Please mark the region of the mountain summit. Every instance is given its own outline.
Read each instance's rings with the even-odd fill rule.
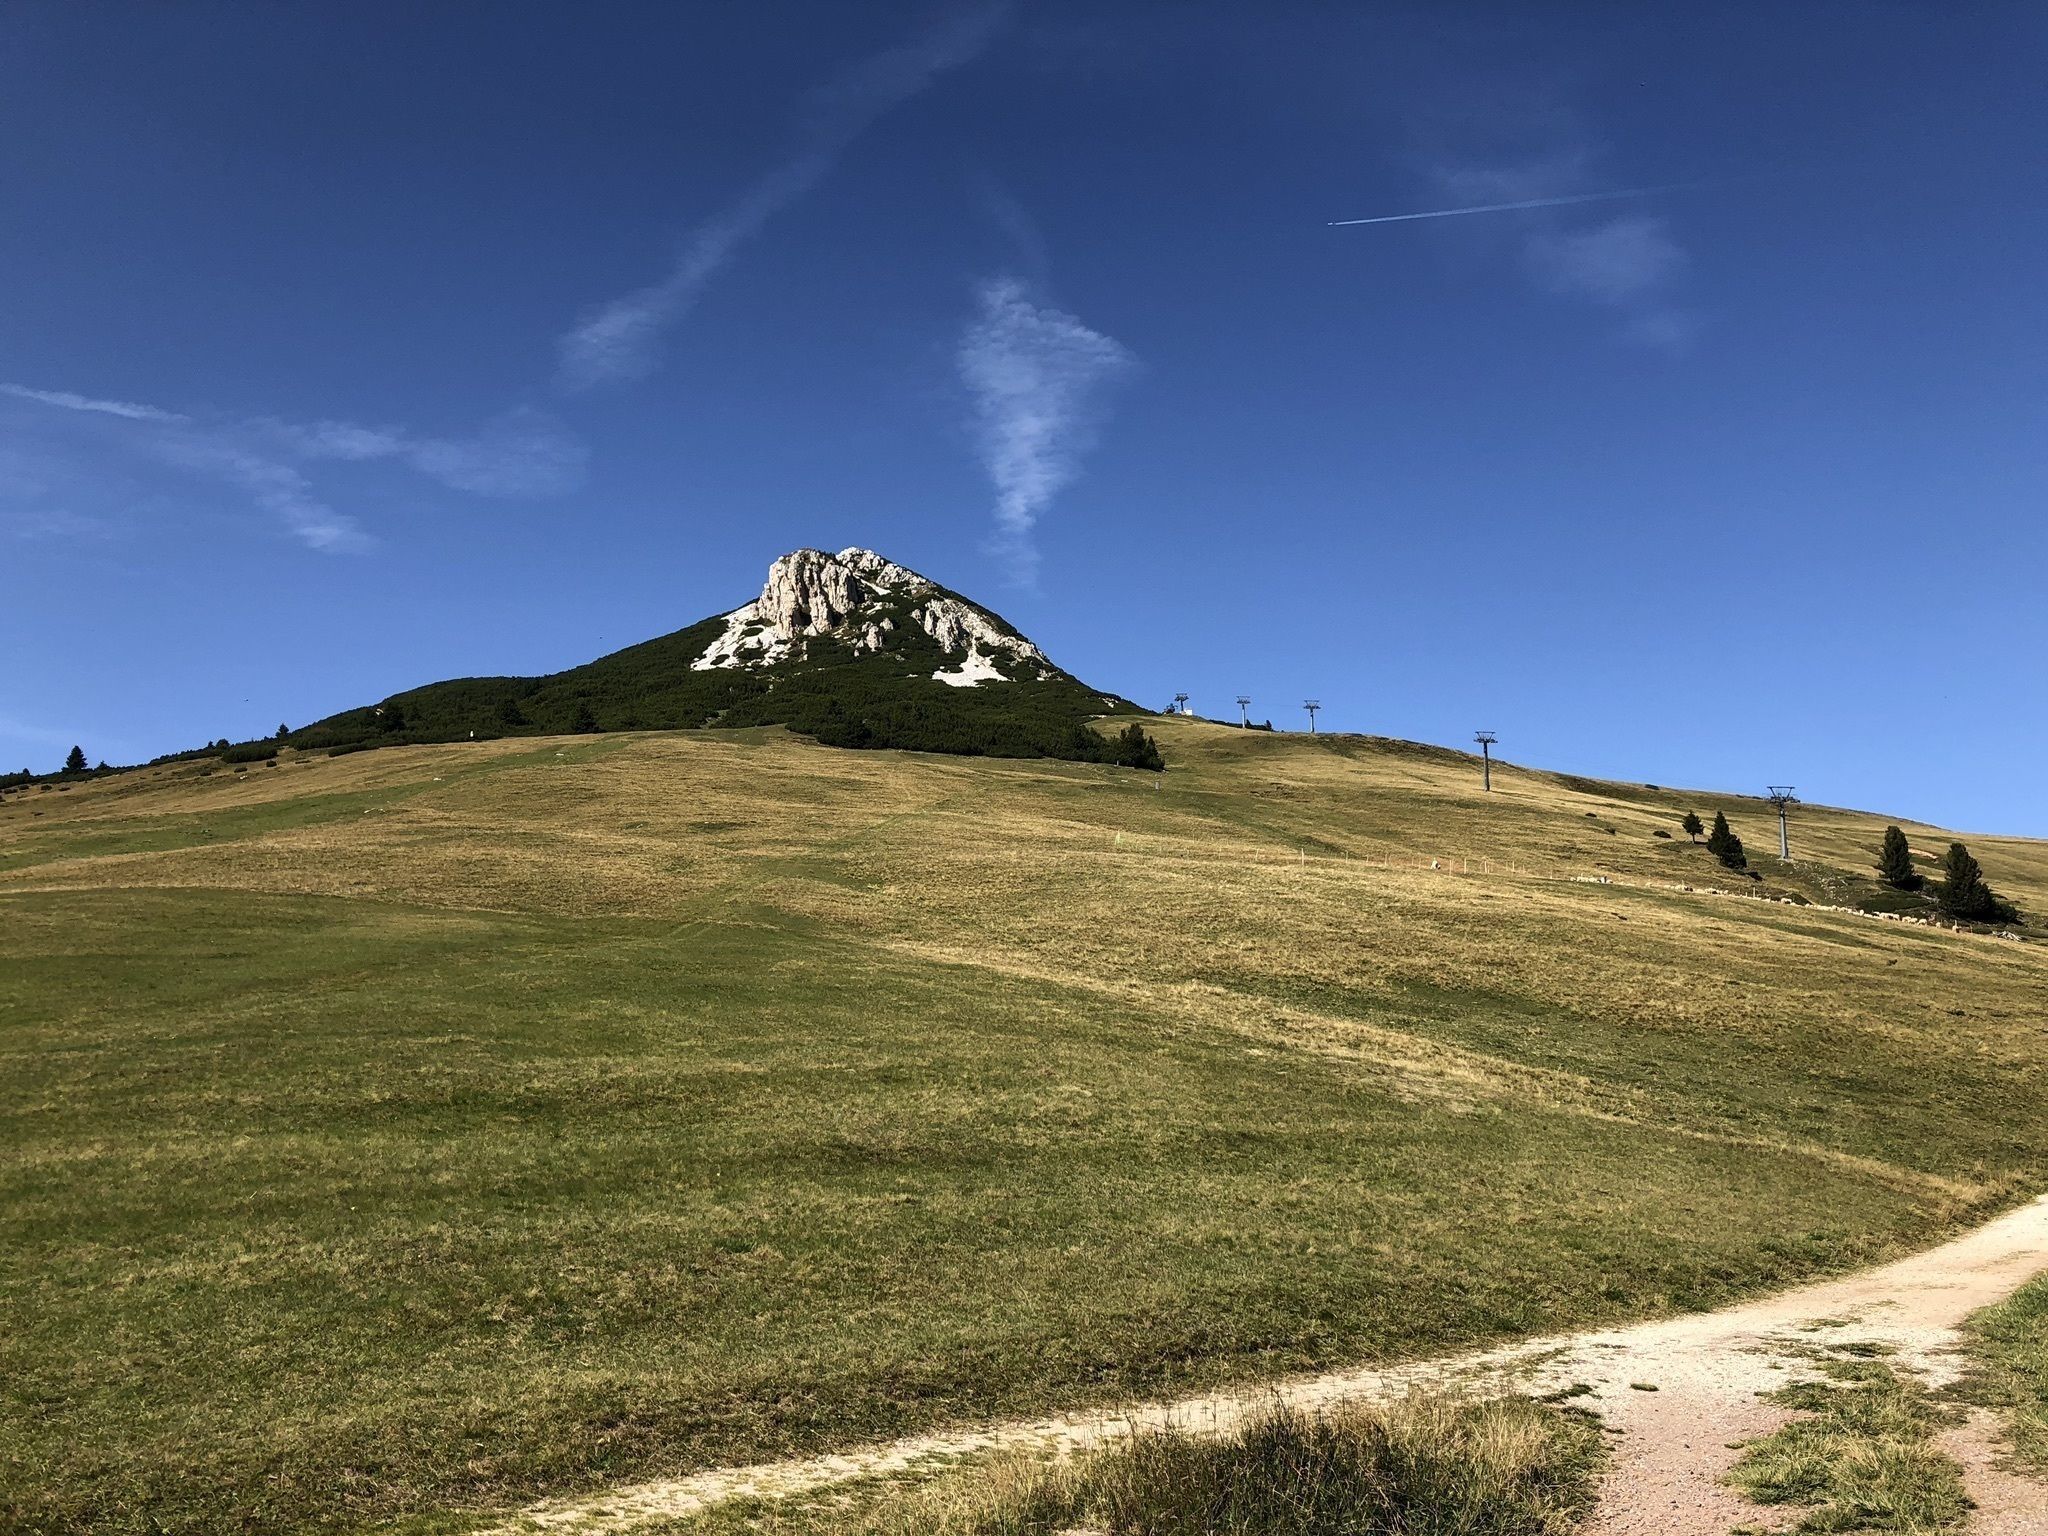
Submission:
[[[774,561],[759,595],[736,609],[572,669],[540,677],[480,677],[429,684],[324,719],[282,738],[293,747],[337,751],[404,743],[594,731],[784,725],[830,745],[1117,761],[1130,755],[1090,723],[1104,716],[1140,713],[1130,702],[1082,684],[996,613],[871,550],[852,547],[835,553],[801,548]]]
[[[957,687],[996,681],[1050,681],[1057,673],[1042,651],[996,615],[872,551],[854,547],[832,554],[805,548],[784,556],[771,565],[760,597],[725,616],[725,630],[692,665],[696,669],[769,666],[803,654],[811,637],[828,637],[857,654],[882,655],[901,649],[902,624],[921,632],[959,663],[933,671],[933,679]]]

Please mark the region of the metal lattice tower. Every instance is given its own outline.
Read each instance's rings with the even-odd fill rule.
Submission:
[[[1249,724],[1248,707],[1251,701],[1249,696],[1239,695],[1235,698],[1240,708],[1241,716],[1241,725],[1247,728]]]
[[[1305,700],[1303,706],[1309,715],[1311,734],[1316,734],[1316,715],[1321,706],[1319,700]]]
[[[1474,741],[1482,747],[1483,790],[1490,793],[1490,747],[1497,742],[1496,732],[1489,730],[1480,730],[1475,733]]]
[[[1787,819],[1789,807],[1799,802],[1793,792],[1794,786],[1782,786],[1774,785],[1768,787],[1767,799],[1777,809],[1780,832],[1780,857],[1782,862],[1790,862]]]

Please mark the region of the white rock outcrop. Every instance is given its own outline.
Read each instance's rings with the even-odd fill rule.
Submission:
[[[876,653],[889,648],[898,623],[893,616],[875,610],[885,596],[891,608],[907,608],[909,618],[946,651],[962,657],[958,665],[933,672],[934,679],[959,687],[1006,679],[997,662],[1025,663],[1041,680],[1052,675],[1051,663],[1035,645],[1003,627],[982,609],[945,593],[928,579],[869,550],[853,547],[834,554],[812,549],[797,550],[773,562],[759,598],[725,615],[725,629],[692,665],[694,669],[766,666],[800,653],[805,639],[829,634],[859,653]]]

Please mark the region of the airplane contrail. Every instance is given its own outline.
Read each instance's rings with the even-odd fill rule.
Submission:
[[[1329,221],[1326,227],[1340,227],[1443,218],[1500,211],[1508,211],[1634,198],[1683,189],[1698,183],[1680,183],[1588,193],[1364,218]]]

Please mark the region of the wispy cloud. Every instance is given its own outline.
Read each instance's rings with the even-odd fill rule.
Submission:
[[[692,230],[670,271],[658,281],[602,305],[585,315],[559,342],[559,383],[571,391],[644,376],[655,367],[660,334],[688,314],[711,279],[778,214],[798,200],[827,176],[854,141],[880,117],[926,90],[944,73],[972,60],[988,45],[1008,11],[1006,3],[982,3],[949,17],[905,43],[877,54],[848,69],[813,96],[793,153],[746,188],[739,198]]]
[[[504,414],[467,439],[421,436],[396,427],[371,428],[341,421],[325,421],[305,426],[267,422],[269,429],[297,452],[308,458],[355,462],[393,460],[454,489],[492,497],[546,496],[566,493],[581,485],[588,456],[586,446],[550,415],[527,407]]]
[[[1582,212],[1590,204],[1635,199],[1702,186],[1699,180],[1616,189],[1589,189],[1601,157],[1588,139],[1573,144],[1569,113],[1558,124],[1565,142],[1547,152],[1512,160],[1435,160],[1428,172],[1451,206],[1426,212],[1337,221],[1341,224],[1383,224],[1484,213],[1524,213],[1512,234],[1524,271],[1543,292],[1602,308],[1619,319],[1621,336],[1628,341],[1666,349],[1680,349],[1692,336],[1696,323],[1680,298],[1691,259],[1669,218],[1635,211],[1611,216]]]
[[[83,515],[65,508],[33,508],[21,511],[0,513],[0,527],[10,538],[26,541],[61,540],[95,540],[107,538],[113,532],[105,519]]]
[[[1036,557],[1031,535],[1041,515],[1057,494],[1075,479],[1101,418],[1107,387],[1136,367],[1134,357],[1123,345],[1071,314],[1033,300],[1020,280],[1001,276],[978,287],[976,310],[959,341],[956,366],[972,400],[979,454],[996,492],[997,548],[1012,559],[1017,579],[1028,584],[1035,572]]]
[[[0,394],[68,410],[107,415],[133,420],[161,422],[181,422],[189,418],[148,405],[114,400],[96,399],[66,391],[41,390],[11,383],[0,383]]]
[[[181,435],[164,439],[158,447],[166,461],[216,477],[243,490],[255,504],[277,516],[303,544],[320,552],[341,553],[365,550],[374,542],[353,518],[338,511],[315,495],[311,482],[295,467],[236,445],[225,437]]]
[[[1583,229],[1542,232],[1529,238],[1525,253],[1539,280],[1554,291],[1604,306],[1622,315],[1631,339],[1657,346],[1679,346],[1691,335],[1692,323],[1667,297],[1689,265],[1689,256],[1671,234],[1666,220],[1640,215],[1617,218]]]
[[[1628,203],[1712,185],[1702,178],[1618,187],[1603,142],[1575,107],[1551,87],[1505,77],[1492,82],[1498,102],[1480,112],[1442,115],[1424,104],[1411,113],[1411,129],[1424,140],[1410,165],[1435,186],[1442,201],[1414,213],[1386,213],[1336,221],[1340,225],[1388,225],[1424,219],[1455,219],[1468,224],[1474,246],[1494,245],[1510,257],[1539,292],[1593,307],[1617,319],[1619,340],[1678,351],[1699,328],[1685,293],[1692,261],[1673,218],[1643,209],[1602,209],[1602,203]]]
[[[313,473],[321,463],[390,460],[456,490],[494,497],[553,495],[571,490],[582,481],[584,446],[550,416],[534,410],[513,410],[466,438],[422,436],[397,427],[369,427],[333,420],[303,426],[274,419],[209,416],[0,382],[0,395],[71,413],[110,418],[97,441],[114,431],[131,453],[233,487],[277,519],[307,547],[332,554],[366,549],[375,542],[355,518],[335,508],[315,484]],[[21,527],[45,530],[40,537],[82,531],[91,520],[32,507],[20,515]],[[31,496],[41,489],[22,474],[0,489]]]
[[[1000,262],[990,263],[1022,271],[1031,283],[1042,286],[1050,281],[1051,263],[1049,246],[1039,225],[1024,206],[1003,186],[986,173],[974,177],[974,189],[979,202],[1005,247],[1006,254]]]

